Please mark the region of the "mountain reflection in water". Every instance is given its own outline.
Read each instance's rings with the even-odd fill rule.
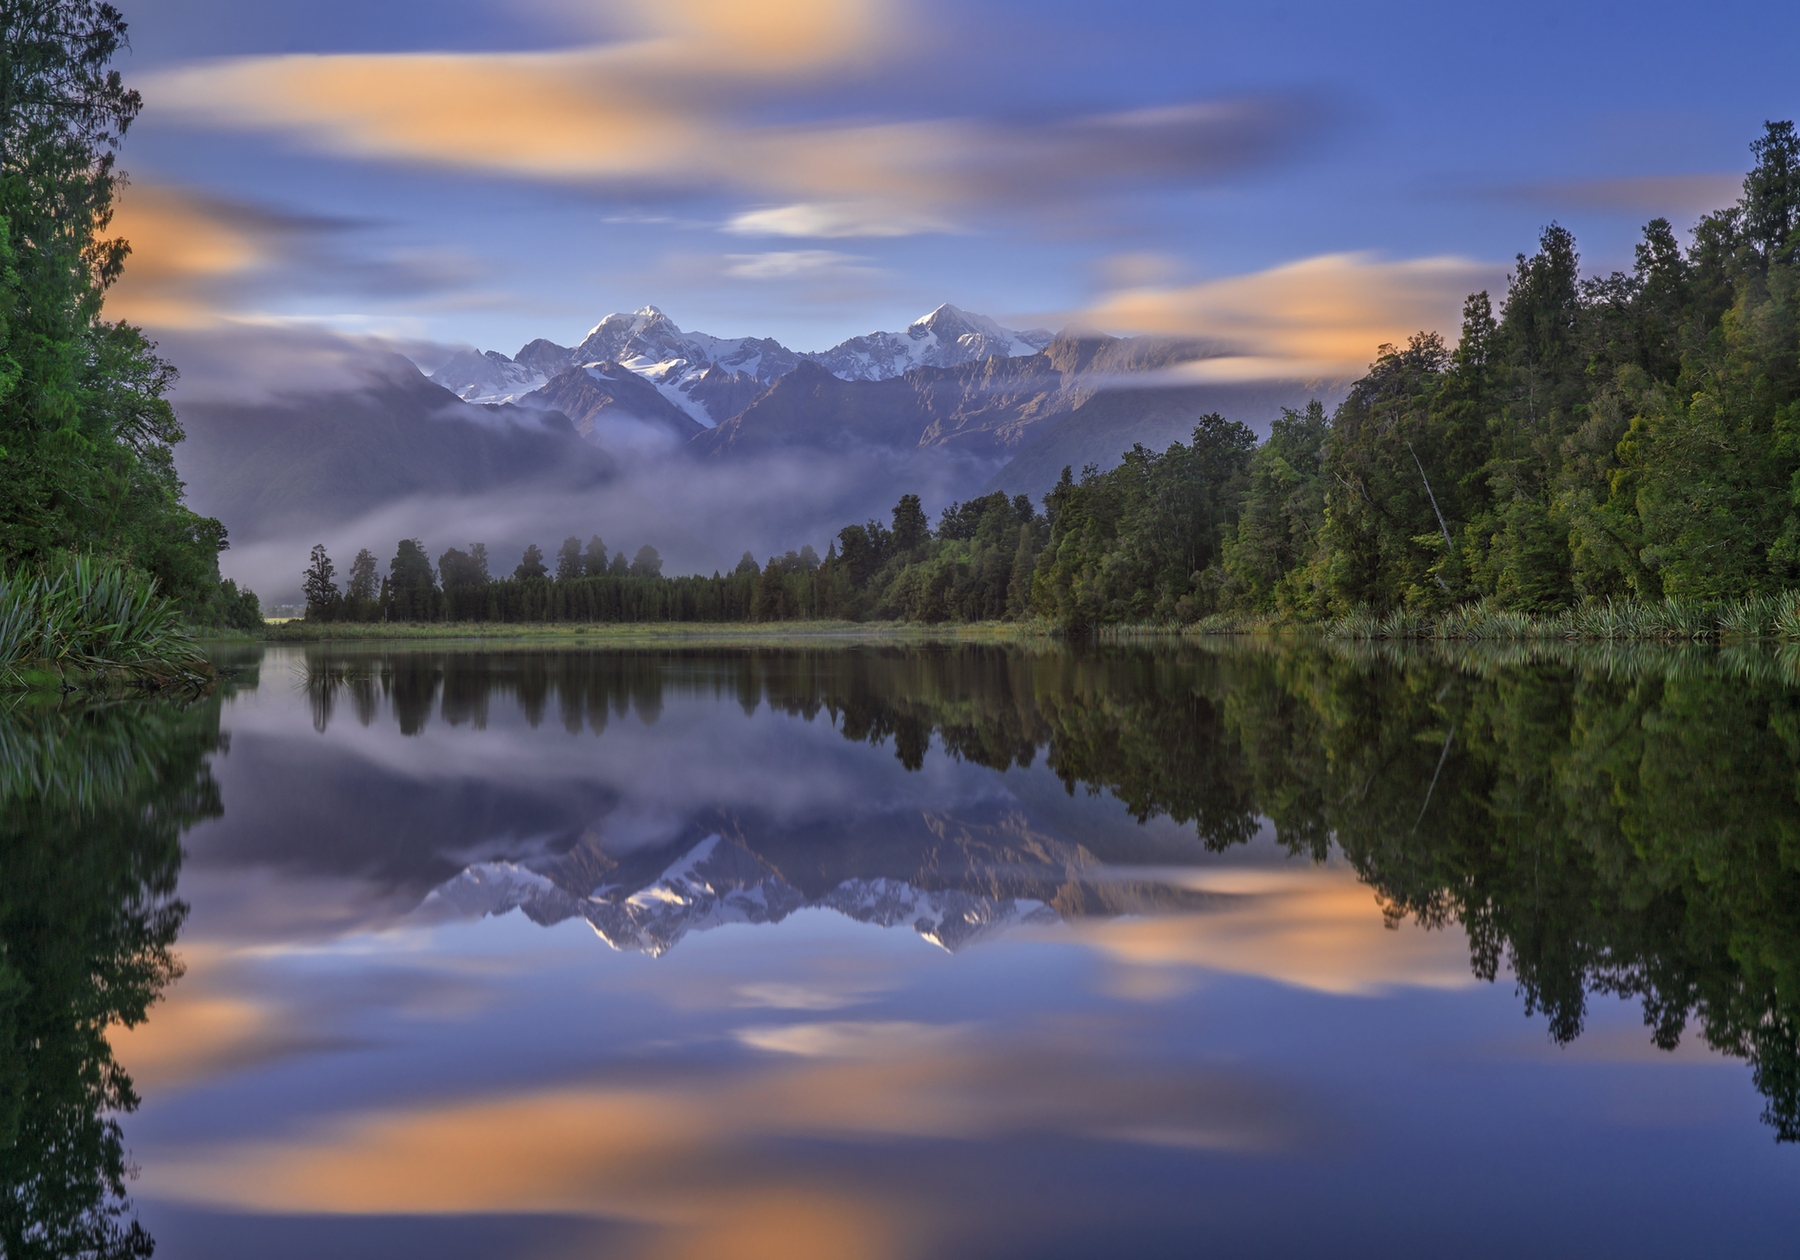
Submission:
[[[1412,1008],[1404,994],[1464,994],[1509,972],[1521,1004],[1592,1078],[1617,1114],[1637,1063],[1694,1063],[1695,1045],[1747,1062],[1769,1136],[1800,1137],[1800,694],[1791,660],[1758,653],[1386,652],[1230,643],[1146,648],[903,647],[550,651],[270,650],[233,695],[197,707],[4,717],[8,798],[5,985],[10,1222],[55,1216],[60,1237],[127,1232],[117,1120],[134,1097],[99,1028],[144,1084],[142,1210],[183,1254],[233,1255],[251,1221],[293,1238],[294,1254],[755,1254],[766,1242],[791,1255],[1185,1253],[1200,1222],[1236,1251],[1364,1253],[1321,1214],[1314,1235],[1251,1207],[1259,1160],[1316,1172],[1375,1142],[1361,1198],[1438,1202],[1463,1254],[1505,1254],[1544,1234],[1529,1212],[1479,1245],[1457,1231],[1488,1199],[1479,1179],[1428,1191],[1377,1171],[1458,1113],[1471,1134],[1500,1120],[1471,1099],[1505,1092],[1519,1068],[1419,1066],[1376,1116],[1348,1104],[1417,1044],[1474,1019],[1466,1006]],[[1673,1228],[1642,1138],[1560,1103],[1582,1169],[1636,1166],[1614,1198],[1653,1252],[1720,1236]],[[96,1152],[52,1194],[36,1155],[22,1073],[64,1073]],[[1746,1196],[1793,1171],[1767,1138],[1707,1164]],[[177,832],[186,829],[187,976],[144,1026],[128,1029],[172,976]],[[491,918],[581,926],[650,967],[521,935]],[[22,1052],[27,1021],[64,1021],[80,1010],[59,1057]],[[1362,1028],[1350,997],[1385,999],[1389,1030]],[[916,934],[958,955],[937,969],[901,947]],[[499,1234],[436,1230],[445,1213],[479,1213]],[[1700,1113],[1727,1127],[1755,1114],[1723,1094]],[[76,961],[37,977],[11,960],[51,954]],[[1635,1002],[1646,1030],[1616,1027],[1611,999]],[[131,1254],[67,1242],[19,1255]],[[1237,1000],[1220,976],[1291,996]],[[907,1142],[934,1153],[929,1166],[895,1164]],[[1738,1219],[1742,1240],[1780,1223]],[[1236,1016],[1195,1024],[1208,1002]]]

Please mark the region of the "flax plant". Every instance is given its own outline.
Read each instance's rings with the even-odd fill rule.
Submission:
[[[174,605],[158,593],[156,580],[112,562],[79,555],[68,557],[56,571],[0,574],[0,685],[16,688],[28,685],[32,675],[51,675],[66,681],[72,673],[94,680],[121,678],[145,684],[196,683],[204,679],[208,669]]]

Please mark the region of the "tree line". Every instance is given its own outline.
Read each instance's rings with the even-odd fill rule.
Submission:
[[[1800,589],[1800,141],[1791,122],[1770,122],[1751,147],[1755,162],[1738,203],[1701,218],[1684,246],[1666,218],[1645,226],[1632,271],[1583,277],[1573,234],[1553,222],[1530,257],[1520,253],[1498,312],[1486,291],[1469,296],[1455,345],[1432,331],[1386,346],[1337,408],[1286,409],[1266,439],[1217,414],[1200,417],[1189,441],[1158,452],[1134,445],[1115,469],[1066,470],[1041,504],[998,493],[950,505],[933,528],[916,495],[903,495],[889,519],[844,527],[821,559],[807,547],[707,578],[664,578],[648,547],[632,563],[567,539],[552,572],[534,546],[510,576],[492,580],[474,552],[444,552],[436,581],[419,542],[403,542],[384,580],[362,552],[341,595],[321,548],[307,576],[308,617],[537,621],[888,619],[921,622],[1039,619],[1068,632],[1126,622],[1189,623],[1214,614],[1249,614],[1305,623],[1361,613],[1426,616],[1473,606],[1541,615],[1597,601],[1724,601]]]

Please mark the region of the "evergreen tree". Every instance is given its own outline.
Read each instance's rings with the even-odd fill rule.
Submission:
[[[893,509],[893,545],[898,552],[910,552],[922,546],[930,537],[929,521],[923,510],[919,496],[915,494],[904,494]]]
[[[535,543],[527,546],[522,556],[521,563],[515,568],[514,577],[521,580],[545,578],[548,573],[541,550]]]
[[[1744,232],[1759,252],[1765,266],[1776,261],[1794,261],[1794,252],[1800,245],[1793,235],[1800,226],[1800,140],[1791,121],[1766,122],[1764,135],[1750,145],[1757,162],[1745,180],[1742,204]]]
[[[363,605],[372,604],[378,595],[378,563],[374,554],[365,547],[357,553],[350,570],[346,594],[350,600]]]
[[[733,571],[734,575],[754,577],[760,573],[760,567],[757,563],[752,552],[746,549]]]
[[[437,612],[437,588],[433,567],[421,541],[416,539],[405,539],[398,543],[395,558],[390,562],[387,586],[387,600],[389,615],[396,621],[427,621],[435,619]]]
[[[312,549],[309,564],[303,576],[303,587],[308,619],[330,620],[338,613],[340,604],[340,591],[334,580],[335,569],[323,544],[316,544]]]
[[[489,580],[485,567],[485,548],[474,544],[483,553],[480,557],[453,547],[440,555],[438,562],[438,570],[443,589],[447,591],[474,588],[486,585]]]
[[[630,563],[625,556],[622,550],[617,550],[614,554],[609,566],[609,575],[616,577],[624,577],[630,575]]]
[[[600,536],[595,533],[588,541],[583,558],[583,571],[586,576],[593,577],[603,576],[607,572],[608,558],[607,548]]]
[[[559,582],[569,582],[584,575],[585,563],[579,539],[575,536],[569,536],[563,542],[558,552],[554,579]]]
[[[629,570],[631,577],[655,578],[661,576],[662,560],[656,549],[652,546],[645,544],[639,548]]]

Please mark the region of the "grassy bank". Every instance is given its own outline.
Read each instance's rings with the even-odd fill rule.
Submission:
[[[1432,614],[1356,612],[1323,622],[1298,622],[1264,614],[1217,614],[1192,623],[1125,623],[1096,627],[1092,636],[1102,643],[1193,636],[1269,636],[1359,641],[1712,643],[1754,640],[1800,641],[1800,591],[1721,602],[1675,600],[1597,602],[1549,614],[1529,614],[1477,604]],[[614,646],[669,643],[750,644],[814,640],[837,642],[1032,642],[1058,637],[1058,630],[1042,618],[958,623],[813,621],[575,623],[571,622],[413,622],[365,623],[294,620],[269,624],[262,637],[271,642],[458,640],[518,644]]]
[[[212,672],[173,604],[158,593],[154,579],[109,562],[76,555],[51,571],[0,576],[0,688],[9,691],[126,685],[156,688],[205,685]]]
[[[455,641],[568,647],[697,644],[720,645],[789,643],[811,641],[834,644],[931,641],[1004,642],[1051,637],[1045,624],[991,622],[931,625],[900,622],[801,621],[718,623],[677,622],[580,624],[563,622],[531,623],[458,622],[430,623],[351,623],[291,621],[269,627],[263,638],[269,642],[366,642]]]

